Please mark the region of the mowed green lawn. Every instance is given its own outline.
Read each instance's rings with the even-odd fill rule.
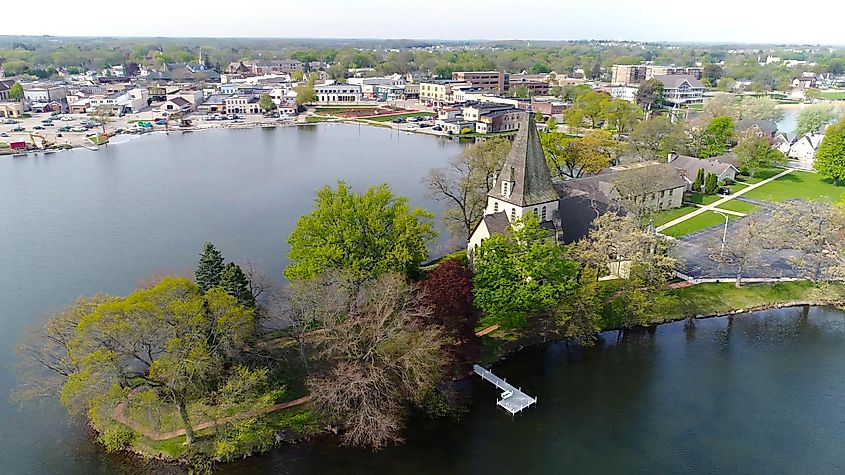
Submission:
[[[684,206],[684,207],[673,209],[667,210],[654,214],[652,218],[654,226],[660,226],[680,217],[685,215],[695,210],[696,208],[692,206]]]
[[[748,214],[755,212],[759,207],[757,205],[735,199],[731,200],[718,206],[718,209],[722,209],[739,212],[743,213]]]
[[[723,198],[722,196],[714,195],[706,195],[702,193],[690,193],[686,195],[685,200],[688,202],[701,205],[705,205],[710,204]]]
[[[845,186],[833,184],[832,180],[827,179],[816,173],[795,171],[742,195],[748,198],[773,202],[783,202],[790,199],[813,200],[818,201],[837,202],[841,200],[845,190]]]
[[[753,177],[737,175],[737,181],[742,182],[749,184],[755,184],[759,182],[772,177],[784,171],[784,169],[778,168],[770,168],[758,170]]]
[[[661,231],[661,233],[672,237],[678,237],[693,233],[710,227],[722,224],[726,221],[723,216],[712,211],[708,211]],[[730,219],[734,219],[738,216],[726,215]]]

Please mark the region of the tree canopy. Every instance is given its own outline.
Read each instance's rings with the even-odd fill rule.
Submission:
[[[386,272],[396,272],[407,276],[413,274],[428,254],[427,246],[437,236],[431,223],[433,214],[420,208],[410,209],[406,198],[394,196],[387,184],[369,188],[365,194],[355,194],[344,182],[339,181],[336,190],[326,186],[317,193],[314,210],[310,214],[300,217],[288,240],[290,247],[289,258],[291,262],[284,272],[289,281],[314,278],[330,270],[344,271],[363,278],[376,277]]]
[[[836,124],[831,126],[827,129],[824,137],[816,152],[814,163],[814,168],[822,175],[833,180],[837,184],[841,181],[845,180],[845,120],[842,120]]]
[[[812,132],[819,132],[822,127],[836,119],[838,114],[835,108],[828,104],[818,104],[804,107],[797,115],[796,135],[800,137]]]
[[[475,304],[491,322],[513,327],[522,325],[526,316],[550,309],[573,291],[576,286],[577,264],[567,257],[567,248],[558,244],[550,236],[548,231],[540,227],[538,218],[529,213],[513,223],[510,232],[503,234],[495,234],[481,244],[475,257],[475,272],[474,280]]]

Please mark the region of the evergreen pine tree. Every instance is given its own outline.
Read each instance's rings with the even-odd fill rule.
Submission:
[[[697,173],[692,185],[692,191],[698,193],[696,192],[700,192],[703,184],[704,178],[703,169],[699,168],[701,169],[698,169]]]
[[[248,308],[255,308],[255,299],[250,290],[249,285],[249,281],[239,266],[233,262],[229,262],[224,267],[220,277],[220,286],[228,293],[237,299],[240,304]]]
[[[224,268],[223,259],[222,255],[211,242],[205,242],[195,273],[196,283],[204,293],[213,287],[219,286],[221,282],[221,274]]]
[[[716,193],[718,187],[717,176],[713,173],[709,173],[706,178],[705,183],[705,194],[711,195]]]

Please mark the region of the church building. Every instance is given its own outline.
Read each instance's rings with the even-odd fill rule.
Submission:
[[[539,219],[542,226],[554,230],[556,235],[560,230],[560,222],[558,210],[559,196],[554,187],[534,119],[534,114],[528,113],[520,125],[511,150],[506,159],[502,168],[494,178],[492,189],[487,193],[487,202],[483,218],[473,232],[468,243],[468,252],[471,257],[483,240],[494,234],[507,232],[512,223],[527,213],[534,213]]]

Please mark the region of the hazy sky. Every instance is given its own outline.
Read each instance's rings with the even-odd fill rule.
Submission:
[[[630,40],[845,44],[845,3],[841,0],[817,0],[810,2],[775,0],[712,0],[706,1],[670,0],[483,0],[476,2],[449,0],[238,0],[105,2],[80,3],[63,0],[39,0],[36,16],[26,15],[4,21],[1,34],[96,36],[197,36],[463,39],[626,39]]]

